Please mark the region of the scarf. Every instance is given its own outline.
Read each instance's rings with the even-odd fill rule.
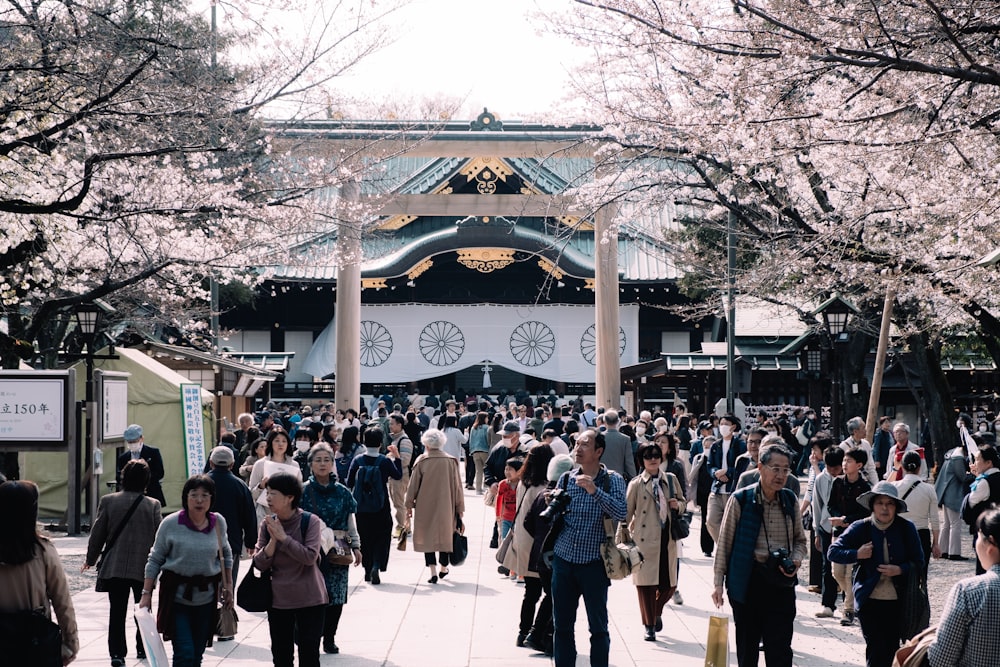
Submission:
[[[667,501],[660,487],[660,476],[651,477],[654,501],[657,505],[661,530],[666,527],[669,511]]]

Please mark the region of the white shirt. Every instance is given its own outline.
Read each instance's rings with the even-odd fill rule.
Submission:
[[[912,522],[917,529],[930,529],[934,531],[939,530],[940,519],[937,504],[937,496],[933,485],[924,481],[917,474],[908,474],[901,480],[893,482],[899,493],[900,498],[906,503],[908,511],[899,515]],[[925,554],[925,558],[929,558],[931,554]],[[909,492],[905,499],[902,497]],[[914,487],[915,482],[920,482]]]

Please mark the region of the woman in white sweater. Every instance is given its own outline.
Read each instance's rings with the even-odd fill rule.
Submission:
[[[266,494],[264,490],[269,477],[277,473],[283,472],[293,475],[301,482],[302,478],[301,468],[289,452],[290,442],[287,432],[274,426],[267,437],[266,455],[254,464],[248,483],[252,494],[255,500],[258,523],[269,513]]]
[[[920,475],[922,459],[918,452],[912,451],[906,453],[902,460],[902,469],[905,473],[902,479],[893,483],[898,489],[900,498],[905,501],[908,511],[899,515],[912,522],[916,527],[925,556],[923,575],[926,582],[928,565],[931,557],[941,558],[941,550],[938,543],[940,531],[940,524],[937,494],[933,485],[923,479]]]

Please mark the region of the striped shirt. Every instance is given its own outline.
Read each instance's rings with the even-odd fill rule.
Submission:
[[[929,660],[932,667],[982,667],[1000,664],[1000,642],[996,641],[1000,633],[1000,564],[994,564],[986,574],[964,579],[955,584],[948,596],[934,643],[929,648]]]

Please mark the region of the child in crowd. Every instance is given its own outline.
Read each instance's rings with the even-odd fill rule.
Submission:
[[[495,509],[501,532],[500,539],[504,539],[513,527],[516,514],[517,487],[518,483],[517,476],[523,462],[521,458],[511,458],[506,463],[504,471],[506,477],[498,485]],[[516,574],[502,566],[497,570],[502,574],[510,574],[511,578],[516,578]]]
[[[833,540],[838,537],[854,522],[865,518],[872,513],[856,501],[859,496],[871,490],[871,486],[862,473],[868,461],[867,451],[857,448],[845,451],[842,468],[843,476],[834,480],[830,494],[829,510],[830,514],[829,522],[833,530]],[[853,625],[855,618],[855,611],[853,589],[853,565],[849,564],[833,563],[833,576],[844,594],[844,614],[840,625]]]

